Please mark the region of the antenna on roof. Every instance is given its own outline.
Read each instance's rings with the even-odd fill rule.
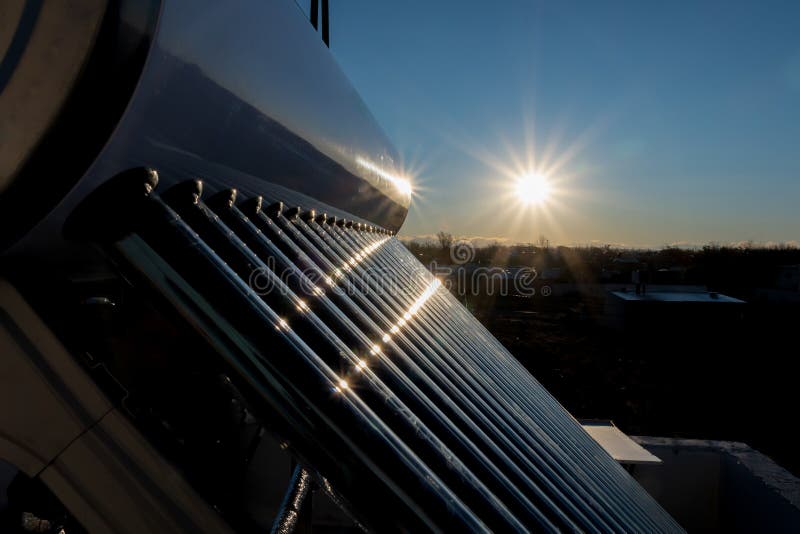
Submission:
[[[329,0],[322,0],[322,38],[326,46],[330,47],[330,34],[329,11]]]
[[[315,30],[318,30],[319,6],[319,0],[311,0],[310,5],[310,21]]]
[[[330,48],[330,33],[329,0],[322,0],[322,18],[321,29],[323,42]],[[320,0],[310,0],[310,13],[309,19],[315,30],[319,31],[319,22]]]

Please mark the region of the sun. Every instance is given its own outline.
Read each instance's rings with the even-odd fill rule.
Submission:
[[[545,203],[550,196],[552,189],[549,180],[545,175],[537,173],[527,173],[517,177],[516,188],[516,194],[518,199],[525,205],[537,205]]]

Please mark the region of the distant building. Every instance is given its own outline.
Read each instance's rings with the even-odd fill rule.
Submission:
[[[634,441],[661,460],[661,464],[635,465],[632,475],[689,532],[796,532],[800,521],[800,480],[767,457],[743,443],[654,437],[633,437]]]
[[[563,273],[561,268],[557,267],[552,267],[550,268],[546,268],[542,270],[540,277],[542,280],[553,281],[559,281],[563,279]]]
[[[639,266],[641,262],[637,257],[633,256],[620,256],[613,259],[611,263],[622,266],[627,265],[631,266],[631,268],[635,268]]]
[[[621,255],[616,257],[611,261],[611,265],[603,266],[600,275],[600,279],[605,282],[631,283],[633,272],[644,266],[638,257],[630,255]]]
[[[605,321],[607,325],[620,330],[653,334],[663,331],[668,331],[673,334],[701,329],[711,331],[718,327],[724,327],[734,325],[742,319],[745,301],[713,292],[683,292],[649,291],[645,294],[637,294],[632,291],[612,291],[607,296],[605,312]]]
[[[800,291],[800,265],[786,265],[781,266],[777,277],[776,284],[778,289],[793,291]]]
[[[779,267],[777,274],[771,287],[759,287],[754,292],[754,301],[762,303],[768,302],[775,304],[795,306],[800,305],[800,265],[785,265]]]
[[[687,268],[683,267],[679,267],[675,267],[661,268],[654,272],[653,283],[662,284],[679,284],[685,281]]]

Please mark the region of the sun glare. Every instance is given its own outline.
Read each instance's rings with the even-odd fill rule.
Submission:
[[[526,205],[536,205],[541,204],[547,201],[551,192],[551,187],[548,179],[545,175],[536,173],[528,173],[517,178],[516,189],[516,193],[519,200]]]
[[[413,187],[411,182],[408,178],[391,173],[385,170],[371,162],[363,158],[356,158],[356,163],[369,170],[377,174],[390,182],[406,197],[411,197],[413,193]]]

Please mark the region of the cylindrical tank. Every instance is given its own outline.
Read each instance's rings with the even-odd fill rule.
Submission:
[[[0,6],[0,170],[0,247],[6,247],[22,236],[51,210],[75,184],[98,156],[117,125],[134,91],[147,55],[158,12],[158,2],[116,2],[105,0],[56,0],[52,1],[10,0]]]
[[[310,208],[334,207],[395,231],[403,222],[410,199],[397,154],[317,34],[293,1],[245,0],[226,6],[209,0],[73,0],[9,0],[0,10],[0,250],[37,255],[69,247],[61,238],[62,223],[85,196],[110,177],[127,168],[144,165],[158,169],[166,181],[199,178],[258,193],[261,186],[278,188]]]

